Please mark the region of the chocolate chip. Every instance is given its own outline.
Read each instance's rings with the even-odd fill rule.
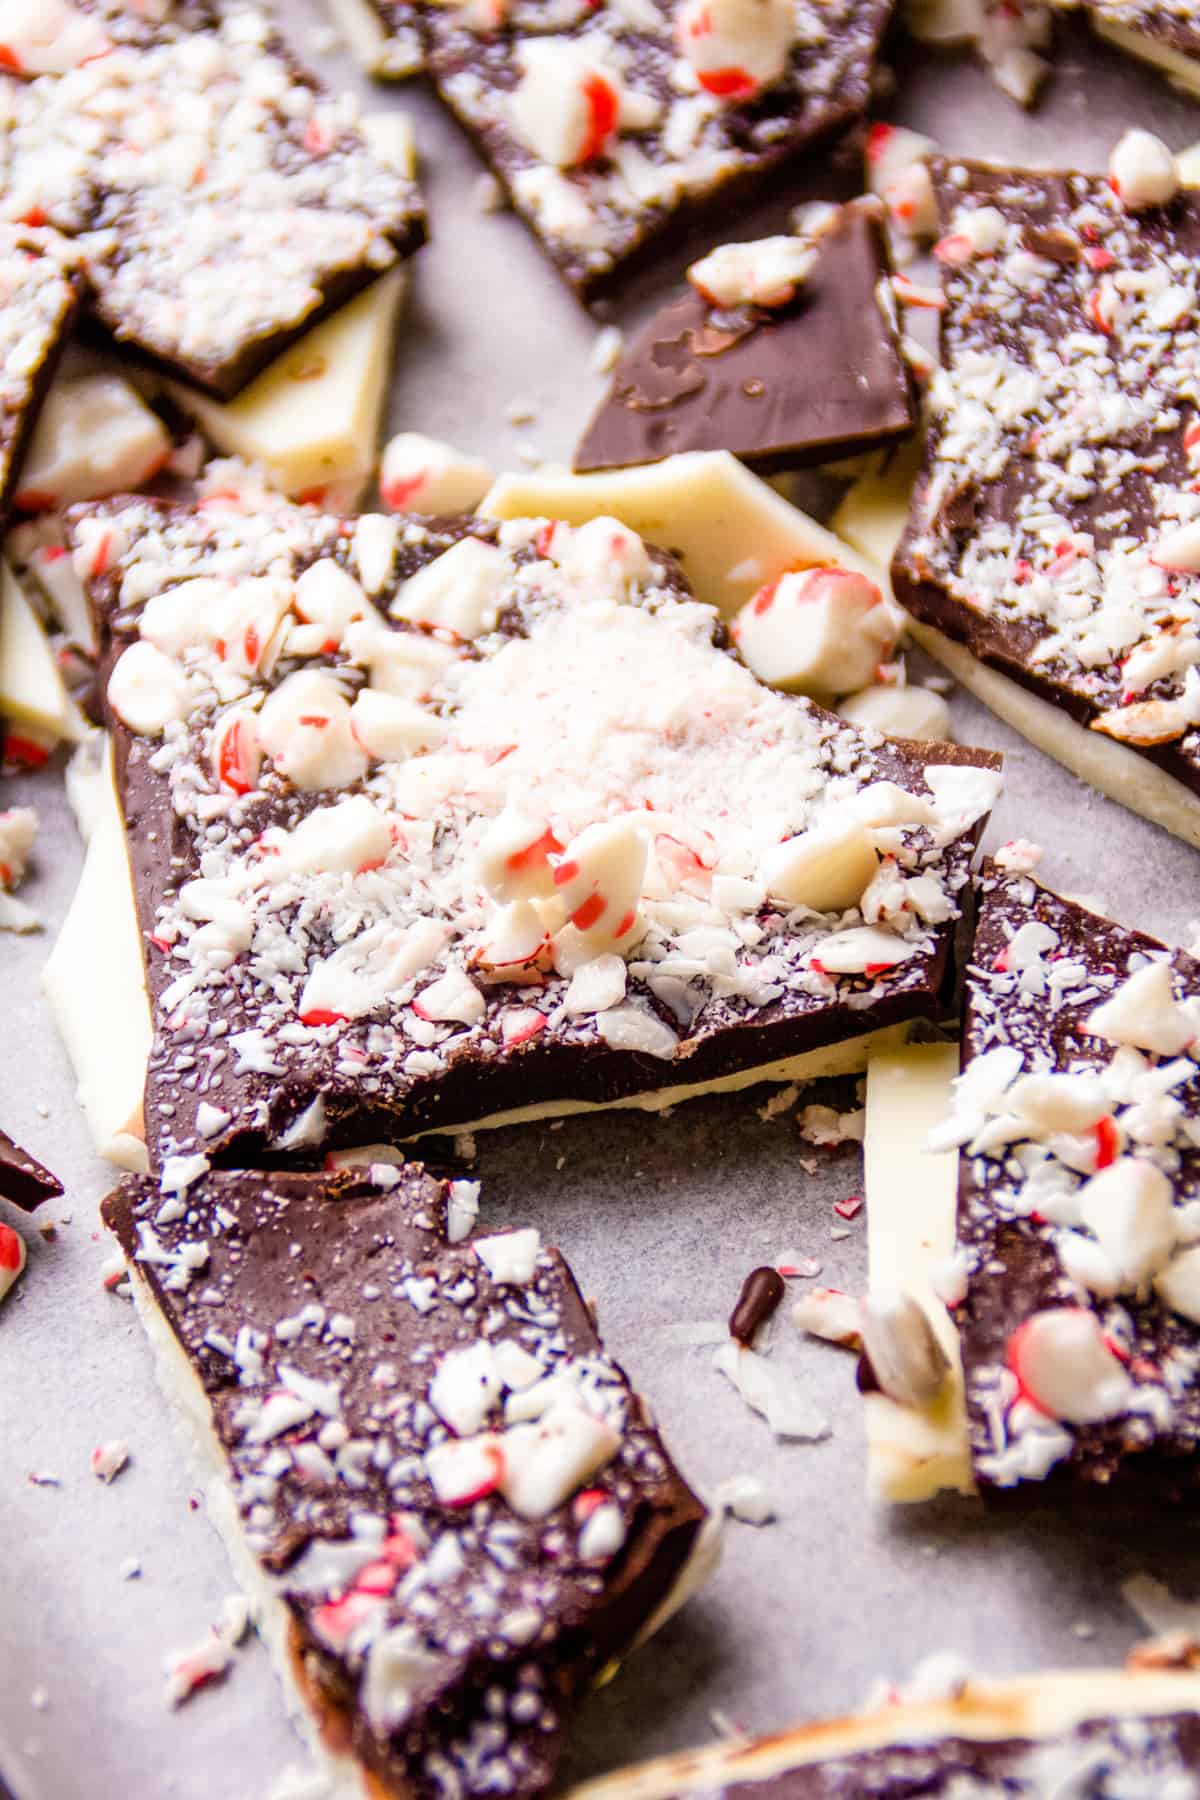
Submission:
[[[777,1270],[768,1266],[759,1266],[747,1276],[729,1319],[730,1336],[745,1345],[750,1344],[759,1328],[773,1315],[785,1292],[785,1283]]]

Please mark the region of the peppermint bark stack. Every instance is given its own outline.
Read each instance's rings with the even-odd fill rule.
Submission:
[[[726,646],[715,613],[691,600],[671,562],[610,519],[575,529],[539,520],[426,524],[365,516],[352,525],[281,504],[256,516],[132,501],[75,518],[76,563],[92,588],[155,1025],[145,1108],[151,1167],[238,1161],[633,1099],[658,1105],[704,1088],[860,1067],[877,1033],[939,1009],[973,843],[1000,783],[994,755],[946,746],[911,746],[862,734],[812,703],[765,689]]]
[[[1036,173],[957,162],[934,163],[945,301],[924,464],[893,570],[896,593],[937,647],[949,642],[951,667],[962,650],[1050,704],[1058,720],[1039,729],[1043,746],[1135,806],[1193,837],[1200,780],[1200,500],[1194,490],[1200,441],[1200,340],[1196,311],[1200,205],[1180,188],[1169,154],[1145,133],[1129,133],[1114,153],[1111,177]]]
[[[74,241],[88,276],[88,311],[110,337],[222,398],[235,393],[297,336],[421,243],[425,225],[415,185],[369,153],[351,99],[329,95],[295,62],[263,12],[238,0],[186,0],[179,7],[139,9],[103,1],[95,6],[29,7],[4,48],[0,137],[6,216],[30,225],[50,225]]]
[[[356,1792],[413,1796],[541,1793],[552,1781],[569,1704],[666,1604],[695,1546],[704,1511],[672,1467],[636,1393],[603,1348],[567,1266],[529,1230],[469,1239],[478,1184],[436,1182],[418,1166],[379,1166],[333,1175],[214,1173],[166,1202],[156,1183],[128,1178],[102,1209],[130,1261],[135,1297],[155,1347],[163,1383],[198,1430],[200,1448],[218,1483],[213,1506],[299,1719],[324,1767]]]
[[[961,1144],[959,1239],[964,1296],[958,1308],[973,1468],[979,1486],[992,1491],[1034,1482],[1049,1491],[1156,1504],[1193,1501],[1200,1475],[1200,1148],[1194,1123],[1200,1102],[1200,1072],[1192,1053],[1200,1033],[1200,966],[1192,958],[1053,895],[1027,879],[990,868],[985,875],[968,990],[963,1069],[951,1118],[938,1134],[939,1145]]]
[[[469,0],[469,4],[419,8],[429,71],[440,96],[484,152],[509,196],[562,275],[582,297],[593,293],[664,232],[760,188],[776,169],[846,129],[864,113],[877,46],[889,11],[887,0],[837,0],[821,6],[806,0],[650,0],[642,6],[569,0],[552,15],[529,0]],[[407,34],[413,9],[380,4],[378,10]]]

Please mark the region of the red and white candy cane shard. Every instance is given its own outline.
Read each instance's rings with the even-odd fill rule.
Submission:
[[[259,741],[280,772],[301,789],[311,791],[345,786],[367,773],[368,755],[355,740],[350,727],[350,708],[339,685],[321,672],[305,670],[292,674],[270,693],[259,714]]]
[[[443,1505],[458,1508],[466,1507],[494,1492],[500,1487],[505,1470],[505,1450],[501,1439],[494,1432],[463,1439],[450,1439],[433,1446],[425,1456],[425,1469],[437,1500]]]
[[[12,1227],[0,1222],[0,1301],[8,1293],[25,1267],[27,1256],[24,1240]]]
[[[107,687],[107,700],[117,717],[131,730],[141,735],[156,736],[170,723],[182,720],[190,709],[192,688],[187,676],[181,666],[149,642],[138,640],[124,650],[113,668]]]
[[[36,5],[23,0],[9,0],[0,10],[0,69],[29,76],[64,74],[104,52],[111,47],[98,19],[63,0],[37,0]]]
[[[1134,1388],[1124,1364],[1113,1352],[1093,1311],[1076,1307],[1058,1307],[1036,1312],[1015,1330],[1008,1341],[1006,1360],[1018,1383],[1020,1397],[1051,1418],[1078,1425],[1101,1422],[1127,1411]]]
[[[565,40],[535,40],[521,49],[522,75],[511,101],[511,118],[519,138],[541,161],[560,168],[574,167],[604,157],[620,126],[621,84],[615,73],[599,66],[576,42]]]
[[[386,445],[381,460],[379,480],[381,498],[389,511],[434,514],[464,513],[473,511],[491,486],[494,474],[486,462],[466,456],[445,442],[417,433],[406,432],[393,436]]]
[[[676,42],[704,92],[731,103],[744,100],[777,83],[787,71],[796,32],[795,12],[786,0],[685,0],[676,13]]]
[[[636,925],[647,856],[647,844],[630,821],[619,818],[587,827],[568,844],[554,872],[554,883],[572,925],[599,947],[614,946],[629,939]]]
[[[546,962],[549,945],[548,933],[541,915],[528,900],[515,900],[500,908],[489,923],[480,942],[470,954],[469,963],[484,976],[511,982],[539,981]]]
[[[811,272],[818,254],[813,246],[796,235],[771,237],[744,243],[721,245],[687,269],[688,282],[712,305],[723,309],[749,304],[769,308],[786,305]]]
[[[219,786],[244,796],[256,786],[262,763],[262,751],[258,739],[258,723],[256,714],[250,708],[234,707],[219,717],[213,729],[211,760],[213,774]]]
[[[853,691],[872,682],[879,663],[890,659],[900,631],[898,615],[873,582],[858,572],[833,566],[788,573],[762,588],[737,614],[733,633],[744,660],[762,681],[822,699]]]
[[[508,807],[490,825],[481,842],[477,857],[476,872],[479,882],[495,900],[503,902],[549,895],[554,891],[554,873],[550,858],[561,853],[563,848],[547,821],[527,814],[515,807]]]

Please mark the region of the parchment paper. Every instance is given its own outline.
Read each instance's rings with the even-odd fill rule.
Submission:
[[[866,1502],[861,1420],[850,1359],[778,1322],[772,1354],[793,1367],[834,1426],[822,1444],[779,1447],[710,1365],[711,1350],[683,1347],[679,1326],[725,1317],[747,1269],[787,1247],[822,1260],[822,1281],[859,1292],[866,1276],[863,1215],[840,1242],[832,1203],[861,1187],[858,1152],[813,1153],[786,1117],[762,1121],[766,1091],[693,1104],[654,1122],[630,1114],[478,1137],[486,1222],[532,1224],[563,1247],[598,1306],[608,1344],[649,1392],[678,1462],[701,1491],[744,1471],[766,1480],[780,1516],[762,1529],[733,1524],[717,1581],[583,1709],[568,1773],[578,1777],[711,1736],[714,1713],[754,1731],[856,1706],[876,1675],[902,1678],[922,1655],[949,1647],[983,1673],[1115,1662],[1139,1633],[1118,1584],[1141,1568],[1190,1593],[1200,1580],[1194,1533],[1149,1519],[1136,1535],[1051,1516],[985,1517],[977,1502],[887,1512]],[[162,1705],[163,1654],[203,1638],[233,1582],[222,1549],[206,1522],[129,1304],[103,1291],[96,1206],[111,1177],[91,1152],[68,1066],[40,997],[39,973],[76,878],[81,855],[56,771],[5,784],[0,803],[32,802],[44,820],[36,869],[24,892],[47,921],[42,937],[0,939],[0,1121],[65,1180],[66,1198],[42,1210],[59,1228],[53,1243],[12,1212],[29,1245],[29,1269],[0,1312],[0,1765],[21,1790],[42,1800],[263,1800],[285,1763],[301,1759],[261,1646],[251,1639],[225,1682],[171,1715]],[[400,342],[391,425],[429,431],[511,467],[523,447],[566,460],[602,383],[587,364],[595,330],[510,216],[481,214],[471,200],[478,163],[426,94],[379,89],[376,103],[409,109],[417,124],[434,239],[420,257]],[[960,694],[952,703],[957,736],[1006,751],[1009,783],[989,837],[1032,836],[1049,847],[1043,873],[1060,890],[1106,899],[1116,916],[1185,943],[1200,906],[1196,853],[1088,791]],[[1200,108],[1073,34],[1039,112],[1027,119],[966,60],[918,56],[903,74],[900,116],[960,151],[1099,165],[1126,123],[1151,125],[1178,147],[1200,136]],[[297,0],[284,9],[299,45],[331,79],[356,79],[345,59],[313,48],[318,0]],[[132,1463],[109,1489],[89,1473],[92,1446],[114,1436],[130,1440]],[[640,279],[619,316],[637,318],[667,276]],[[764,212],[775,223],[798,195],[791,189]],[[516,403],[537,417],[518,429],[506,417]],[[738,233],[759,230],[763,214],[739,216]],[[62,1485],[32,1486],[29,1474],[46,1472]],[[135,1555],[142,1574],[125,1580],[121,1565]]]

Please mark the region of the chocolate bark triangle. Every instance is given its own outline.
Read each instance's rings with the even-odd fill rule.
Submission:
[[[716,306],[692,284],[665,305],[622,353],[613,375],[611,389],[589,423],[575,455],[575,468],[585,471],[628,467],[688,451],[729,450],[761,474],[792,470],[894,444],[913,428],[912,383],[901,352],[888,281],[890,263],[878,204],[864,201],[833,210],[814,236],[815,264],[790,299],[779,305]]]
[[[916,635],[984,698],[1001,677],[1008,700],[995,705],[1076,773],[1192,841],[1200,841],[1200,684],[1200,553],[1194,489],[1200,445],[1191,365],[1200,348],[1194,297],[1200,254],[1200,203],[1191,193],[1132,212],[1103,176],[1036,172],[944,160],[934,165],[945,303],[924,462],[892,571],[896,595],[919,623]]]
[[[1188,955],[1052,894],[1029,878],[987,866],[984,872],[964,1026],[963,1069],[950,1118],[937,1134],[940,1145],[961,1145],[958,1235],[966,1294],[956,1313],[961,1336],[972,1464],[980,1489],[1108,1504],[1192,1504],[1200,1478],[1200,1147],[1196,1140],[1200,1069],[1193,1057],[1200,1032],[1200,964]]]
[[[62,1194],[64,1188],[57,1178],[4,1132],[0,1129],[0,1196],[26,1211],[31,1211],[47,1200]]]
[[[0,87],[7,210],[33,223],[54,226],[77,243],[88,277],[87,314],[107,336],[222,399],[232,396],[292,341],[422,242],[425,222],[415,183],[371,155],[349,100],[329,93],[295,59],[263,12],[201,0],[189,0],[165,13],[102,3],[84,13],[67,6],[47,38],[30,9],[27,27],[6,44]]]
[[[8,224],[0,226],[0,363],[5,373],[0,398],[0,533],[6,526],[25,451],[79,304],[82,277],[79,259],[70,244],[55,232]]]
[[[673,561],[609,518],[573,528],[547,520],[343,521],[263,498],[262,511],[175,508],[141,498],[79,511],[71,527],[100,625],[102,666],[155,1028],[145,1103],[150,1165],[317,1155],[327,1148],[615,1104],[661,1106],[709,1089],[863,1067],[868,1046],[945,1004],[956,923],[975,838],[1000,782],[994,754],[866,736],[811,702],[763,687],[737,658],[714,611],[692,600]]]
[[[154,1182],[129,1177],[102,1205],[125,1254],[165,1391],[183,1408],[212,1479],[212,1505],[302,1728],[328,1774],[381,1795],[540,1793],[551,1783],[572,1705],[671,1599],[698,1546],[704,1509],[675,1470],[641,1400],[604,1348],[567,1264],[528,1230],[471,1237],[478,1183],[435,1181],[419,1166],[376,1165],[328,1175],[215,1173],[166,1198]]]

